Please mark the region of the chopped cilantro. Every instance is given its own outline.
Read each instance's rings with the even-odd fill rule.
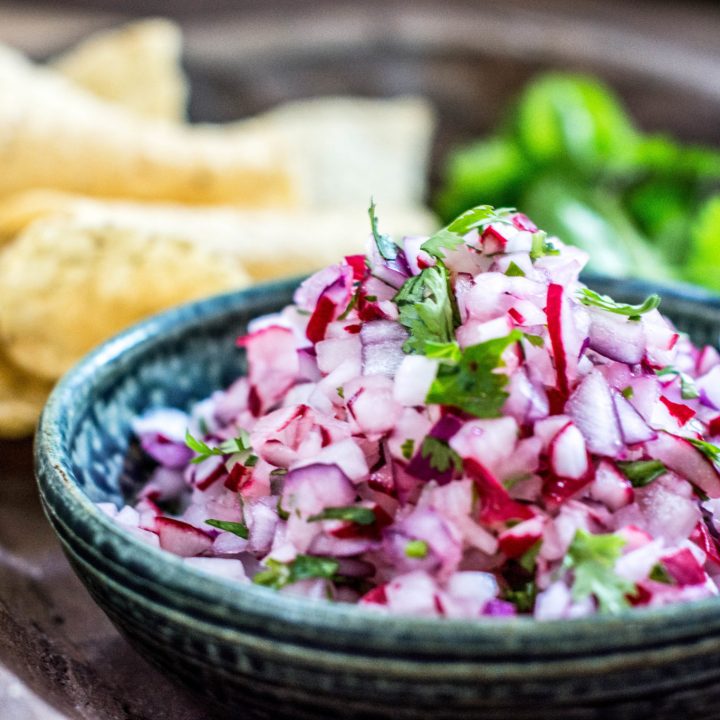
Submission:
[[[527,333],[524,333],[524,338],[532,345],[536,347],[543,347],[545,343],[543,338],[541,336]]]
[[[288,470],[285,468],[274,468],[270,473],[271,476],[283,476],[287,474]]]
[[[374,511],[370,508],[358,506],[348,506],[344,507],[330,507],[326,508],[321,512],[308,518],[309,523],[324,520],[346,520],[361,525],[370,525],[374,523],[376,519]]]
[[[376,208],[373,198],[367,211],[370,218],[372,234],[379,253],[384,260],[395,260],[398,254],[398,247],[394,241],[387,235],[380,233],[378,229],[378,222],[375,210]]]
[[[222,456],[239,452],[243,452],[250,449],[249,436],[245,430],[241,430],[239,436],[233,439],[225,441],[218,446],[212,447],[203,441],[193,437],[189,430],[186,430],[185,441],[186,445],[197,454],[190,462],[195,464],[200,463],[212,456]]]
[[[515,589],[506,589],[502,594],[502,599],[512,603],[516,606],[518,612],[531,612],[534,606],[537,593],[537,587],[534,581],[527,581],[522,587]]]
[[[218,529],[234,534],[244,539],[248,539],[249,533],[247,526],[243,523],[239,522],[226,521],[215,519],[207,519],[204,523]]]
[[[278,517],[282,520],[286,521],[290,518],[290,513],[283,508],[281,504],[281,499],[282,498],[278,497],[277,506],[277,511]]]
[[[458,454],[448,446],[448,442],[431,436],[425,437],[421,446],[421,454],[423,458],[429,458],[429,462],[431,467],[441,473],[447,472],[452,466],[457,473],[462,473],[463,469],[462,460]]]
[[[336,388],[336,392],[338,396],[342,399],[344,399],[344,389],[341,385]]]
[[[641,315],[657,308],[660,304],[661,300],[660,296],[656,294],[652,294],[647,297],[644,302],[638,305],[634,305],[616,302],[612,298],[598,293],[587,288],[580,288],[577,293],[576,297],[583,305],[599,308],[603,310],[626,316],[631,320],[639,320]]]
[[[626,596],[634,591],[636,585],[614,573],[614,564],[621,554],[625,541],[622,537],[614,534],[592,534],[580,529],[576,533],[565,557],[563,567],[572,571],[574,575],[572,590],[574,600],[579,601],[591,596],[596,599],[600,612],[609,613],[616,613],[630,606]]]
[[[513,277],[525,277],[526,273],[513,261],[511,261],[505,273],[506,276]]]
[[[427,557],[428,551],[428,546],[425,541],[416,539],[407,542],[405,546],[405,554],[408,558],[419,559],[423,559]]]
[[[447,269],[440,263],[438,265],[424,269],[420,274],[407,280],[400,289],[394,298],[399,310],[399,322],[408,329],[410,335],[403,347],[404,352],[425,353],[425,344],[429,341],[444,343],[454,341],[454,328],[455,312],[451,293],[449,289]]]
[[[413,438],[408,438],[402,443],[400,447],[402,455],[406,460],[410,460],[414,453],[414,448],[415,442]]]
[[[257,463],[259,459],[257,455],[251,454],[245,459],[244,463],[243,463],[245,467],[254,467]]]
[[[680,379],[681,397],[684,399],[697,399],[700,395],[694,381],[688,374],[678,370],[671,366],[667,366],[659,370],[656,370],[656,375],[660,377],[670,375],[675,375]]]
[[[634,397],[634,390],[632,386],[626,386],[621,392],[622,396],[628,400]]]
[[[692,438],[687,438],[691,444],[715,464],[720,465],[720,448],[712,443],[705,441]]]
[[[514,330],[508,335],[465,348],[457,365],[441,364],[436,377],[431,386],[426,399],[426,403],[436,403],[458,408],[476,417],[483,418],[500,417],[500,411],[508,395],[504,388],[508,380],[507,375],[495,371],[503,367],[502,354],[509,345],[520,340],[523,336],[520,331]]]
[[[378,299],[377,296],[373,295],[366,295],[365,298],[366,301],[371,302],[377,302]]]
[[[639,461],[618,461],[617,465],[635,488],[643,487],[649,484],[659,477],[667,472],[666,466],[659,460],[643,460]]]
[[[661,563],[657,563],[652,568],[648,576],[649,579],[658,582],[666,584],[674,584],[674,580],[669,574],[665,567]]]
[[[444,228],[435,233],[421,246],[422,250],[439,259],[443,259],[445,255],[444,250],[454,250],[465,242],[464,236],[472,230],[483,228],[492,223],[511,223],[510,216],[515,212],[514,208],[495,208],[489,205],[481,205],[472,208],[463,213]]]
[[[533,262],[542,257],[553,255],[559,255],[560,252],[547,237],[547,233],[540,230],[532,234],[532,242],[530,254],[531,259]]]
[[[357,283],[355,290],[348,304],[343,312],[336,318],[340,321],[344,321],[348,316],[352,310],[356,307],[359,301],[360,297],[360,283]]]
[[[425,353],[428,358],[448,361],[452,364],[457,364],[460,360],[462,356],[462,351],[456,341],[448,342],[443,342],[427,341],[425,344]]]
[[[519,558],[518,563],[527,572],[532,574],[534,572],[538,555],[542,545],[542,539],[539,539]]]
[[[305,555],[298,555],[294,560],[288,563],[283,563],[272,559],[265,561],[266,569],[256,574],[253,579],[254,583],[275,589],[279,589],[287,585],[306,579],[319,578],[332,579],[338,570],[339,564],[334,558]]]

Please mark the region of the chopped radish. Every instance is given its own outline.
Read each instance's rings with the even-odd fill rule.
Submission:
[[[155,522],[159,537],[160,547],[182,557],[194,557],[209,551],[212,546],[212,540],[208,534],[191,525],[181,521],[164,517],[158,517]]]

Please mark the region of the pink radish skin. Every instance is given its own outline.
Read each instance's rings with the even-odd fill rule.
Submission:
[[[209,535],[191,525],[178,520],[162,517],[157,517],[155,523],[161,548],[173,553],[182,557],[195,557],[207,552],[212,548],[212,540]]]

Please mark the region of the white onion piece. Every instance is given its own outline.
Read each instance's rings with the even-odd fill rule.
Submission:
[[[550,463],[553,473],[560,478],[579,479],[587,473],[589,468],[587,452],[583,436],[575,425],[569,423],[560,430],[551,443],[550,448]]]
[[[720,365],[716,365],[701,377],[697,379],[695,383],[700,395],[701,402],[717,410],[720,409]]]
[[[615,465],[607,461],[601,461],[598,465],[589,493],[591,498],[602,503],[612,511],[616,511],[632,502],[634,495],[632,485],[625,475],[618,470]]]
[[[685,479],[699,487],[711,498],[720,497],[720,477],[713,463],[686,439],[664,432],[660,432],[657,438],[646,443],[646,449],[650,457],[661,460],[666,466]]]
[[[391,320],[375,320],[363,324],[359,336],[361,344],[362,370],[364,375],[373,375],[380,374],[392,377],[397,370],[405,356],[402,348],[409,335],[404,327]]]
[[[647,441],[657,437],[657,432],[650,428],[637,411],[620,393],[614,392],[613,399],[622,437],[626,444],[633,444]]]
[[[619,455],[623,445],[616,413],[610,389],[604,377],[597,371],[592,371],[582,382],[571,396],[566,405],[566,411],[582,434],[589,450],[594,453],[610,457],[615,457]]]
[[[589,331],[589,347],[610,359],[629,364],[637,364],[641,362],[644,355],[646,342],[643,324],[638,321],[633,321],[623,316],[593,308],[588,310],[591,321]]]
[[[696,364],[695,373],[699,376],[705,375],[707,373],[714,367],[720,365],[720,353],[715,347],[708,345],[703,347],[698,356]]]
[[[423,405],[437,372],[438,362],[421,355],[406,355],[400,364],[395,375],[393,393],[395,400],[404,406],[419,406]]]
[[[325,375],[329,374],[339,366],[342,362],[350,360],[357,364],[360,368],[361,356],[361,343],[359,335],[351,335],[337,339],[328,339],[318,342],[315,347],[317,355],[317,365],[320,371]]]

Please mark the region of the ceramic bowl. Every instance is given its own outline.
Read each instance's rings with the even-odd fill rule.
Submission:
[[[243,371],[244,357],[233,343],[252,317],[278,309],[289,301],[296,281],[284,281],[189,304],[153,317],[104,344],[68,373],[55,389],[42,417],[36,441],[36,467],[43,507],[71,563],[97,603],[143,656],[186,686],[235,711],[237,717],[292,718],[548,718],[678,718],[682,712],[695,720],[718,716],[712,707],[720,698],[720,600],[566,622],[538,622],[525,618],[467,622],[388,617],[352,606],[288,597],[259,586],[237,584],[200,573],[174,556],[134,539],[94,506],[95,501],[120,502],[131,418],[151,405],[186,406],[226,384]],[[664,290],[663,310],[699,342],[716,341],[720,322],[720,302],[697,290]],[[638,282],[594,281],[596,289],[635,302],[657,288]]]

